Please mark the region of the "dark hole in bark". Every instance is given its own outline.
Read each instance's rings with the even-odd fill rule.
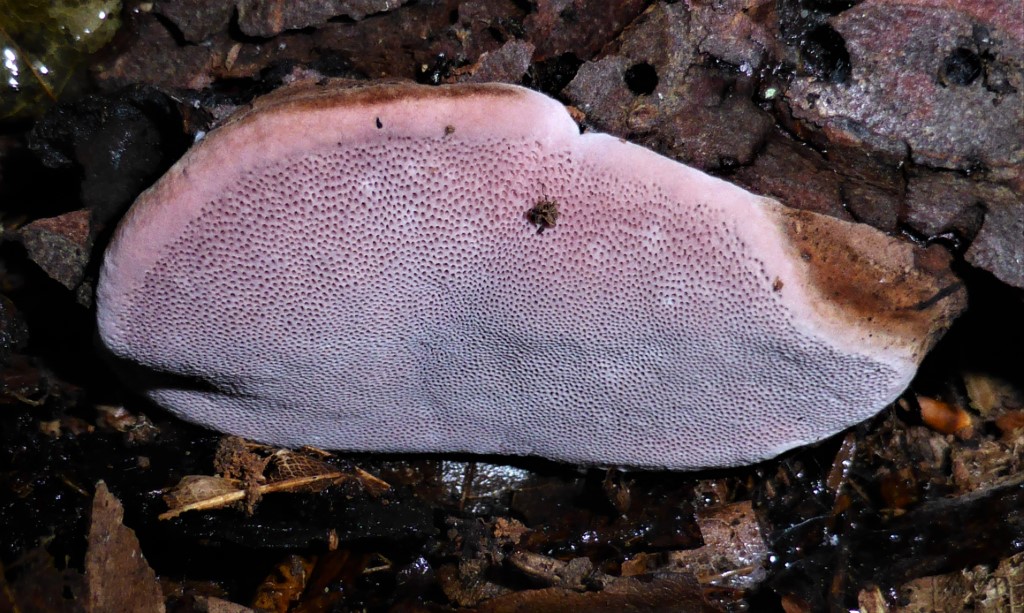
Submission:
[[[658,84],[659,79],[656,71],[654,67],[647,63],[639,63],[633,65],[625,71],[624,80],[627,86],[634,95],[650,95],[654,91]]]
[[[977,54],[969,49],[960,47],[956,49],[944,59],[940,72],[940,81],[946,85],[958,85],[965,86],[970,84],[980,76],[982,71],[982,60]]]
[[[534,63],[529,69],[523,84],[553,96],[557,96],[560,91],[572,81],[583,62],[571,53],[566,53],[556,57]]]
[[[851,67],[851,61],[842,36],[828,24],[823,24],[809,31],[802,39],[800,45],[800,56],[806,71],[818,78],[834,83],[843,83],[847,81],[850,75]]]

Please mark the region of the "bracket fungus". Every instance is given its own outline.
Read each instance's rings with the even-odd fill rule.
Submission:
[[[536,455],[573,463],[684,469],[752,463],[833,434],[878,412],[905,390],[924,355],[963,307],[964,292],[942,257],[869,228],[786,207],[607,134],[582,133],[559,102],[520,87],[496,84],[431,87],[408,84],[338,85],[296,84],[263,97],[205,137],[132,206],[107,250],[97,294],[100,339],[121,362],[149,375],[139,380],[149,398],[191,421],[267,443],[382,452],[458,452]]]

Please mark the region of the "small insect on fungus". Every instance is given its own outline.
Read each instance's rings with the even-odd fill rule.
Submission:
[[[532,208],[527,211],[526,216],[529,222],[537,227],[537,234],[541,234],[544,230],[555,226],[559,216],[558,202],[550,198],[541,198]]]

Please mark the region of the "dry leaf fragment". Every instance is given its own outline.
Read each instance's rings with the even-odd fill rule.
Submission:
[[[507,541],[514,545],[518,544],[521,539],[530,529],[526,527],[523,523],[515,519],[499,517],[494,521],[493,534],[500,541]]]
[[[629,509],[631,505],[631,494],[630,483],[625,478],[622,472],[614,469],[609,469],[606,473],[602,486],[608,500],[616,511],[621,514],[625,514]]]
[[[492,580],[488,577],[488,573],[491,569],[491,564],[481,558],[459,560],[458,565],[452,564],[444,565],[437,570],[437,577],[440,585],[445,595],[451,602],[463,607],[474,607],[484,602],[512,592],[511,589]]]
[[[109,491],[101,480],[97,485],[92,510],[85,564],[85,572],[88,596],[86,610],[90,613],[103,613],[111,611],[148,613],[165,612],[164,597],[155,574],[144,558],[134,531],[122,524],[124,511],[120,502]]]
[[[533,579],[539,581],[548,586],[568,588],[577,591],[584,591],[588,589],[591,577],[595,575],[595,569],[591,559],[584,557],[579,557],[564,561],[536,553],[525,551],[516,551],[509,555],[507,559],[513,566]],[[599,580],[607,580],[603,573],[597,573]]]
[[[59,571],[53,557],[43,545],[38,545],[9,564],[0,563],[0,610],[5,612],[64,611],[79,613],[82,609],[80,603],[84,601],[85,589],[84,578],[76,569],[66,566]],[[80,604],[77,608],[69,606],[70,601]]]
[[[289,611],[291,605],[298,601],[306,587],[308,580],[317,560],[315,556],[306,558],[296,555],[289,555],[273,569],[272,573],[263,579],[258,588],[252,604],[254,608],[260,611],[269,611],[283,613]]]
[[[1003,435],[1003,439],[1011,439],[1017,430],[1024,428],[1024,410],[1014,410],[1005,413],[996,418],[995,423]]]
[[[1007,381],[986,373],[966,372],[963,376],[964,385],[972,407],[984,417],[988,417],[993,411],[1006,408],[1021,408],[1024,403],[1024,390],[1019,389]]]
[[[655,575],[647,581],[636,577],[616,577],[603,590],[583,593],[556,587],[537,590],[525,590],[505,594],[481,603],[476,610],[482,613],[515,613],[525,611],[602,611],[611,612],[634,611],[672,611],[676,613],[719,611],[724,609],[709,602],[702,588],[691,575],[683,574]],[[727,598],[732,595],[724,592],[718,595]]]
[[[697,549],[674,551],[667,554],[640,554],[622,564],[622,576],[633,576],[660,571],[693,573],[700,583],[742,589],[754,588],[764,577],[768,551],[751,503],[747,501],[699,510],[697,519],[705,545]]]
[[[984,440],[974,447],[960,446],[952,448],[950,455],[950,463],[953,482],[959,491],[964,493],[993,488],[1020,480],[1024,459],[1020,451],[1024,446],[1024,437],[1018,435],[1015,439],[1000,441]]]
[[[878,586],[872,585],[861,590],[858,595],[859,613],[889,613],[889,607],[883,594]]]
[[[995,569],[982,565],[942,575],[921,577],[904,584],[898,589],[900,606],[879,610],[894,613],[910,613],[916,611],[931,611],[943,613],[968,610],[983,613],[994,613],[1004,611],[1019,611],[1024,597],[1024,553],[1001,560]]]
[[[182,478],[177,485],[165,492],[163,498],[169,510],[158,517],[162,520],[170,519],[188,511],[222,508],[240,501],[244,496],[244,491],[239,481],[216,476],[189,475]]]
[[[391,488],[389,484],[358,468],[343,470],[305,453],[284,449],[278,450],[246,441],[236,437],[227,437],[218,449],[215,464],[223,476],[190,475],[185,477],[163,496],[169,510],[160,515],[159,519],[170,519],[188,511],[215,509],[242,503],[249,514],[253,512],[258,499],[267,493],[290,491],[318,491],[330,486],[348,482],[356,482],[374,498]]]
[[[199,606],[205,605],[205,609],[206,613],[256,613],[253,609],[228,601],[215,597],[212,596],[203,598],[198,601]]]

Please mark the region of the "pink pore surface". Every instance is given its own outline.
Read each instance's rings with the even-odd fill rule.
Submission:
[[[684,469],[750,463],[831,434],[873,415],[905,387],[915,366],[838,346],[805,321],[801,293],[761,198],[605,135],[563,136],[548,142],[527,136],[492,138],[433,130],[435,136],[384,134],[316,146],[251,168],[229,164],[209,172],[230,177],[226,187],[200,201],[179,225],[163,244],[148,247],[134,237],[150,234],[159,214],[145,214],[120,232],[100,286],[100,334],[113,353],[176,378],[146,391],[154,400],[194,422],[273,444],[384,452],[463,452],[535,455],[577,463]],[[557,225],[538,233],[525,213],[543,199],[558,202]],[[138,277],[129,284],[112,277],[119,267]]]

